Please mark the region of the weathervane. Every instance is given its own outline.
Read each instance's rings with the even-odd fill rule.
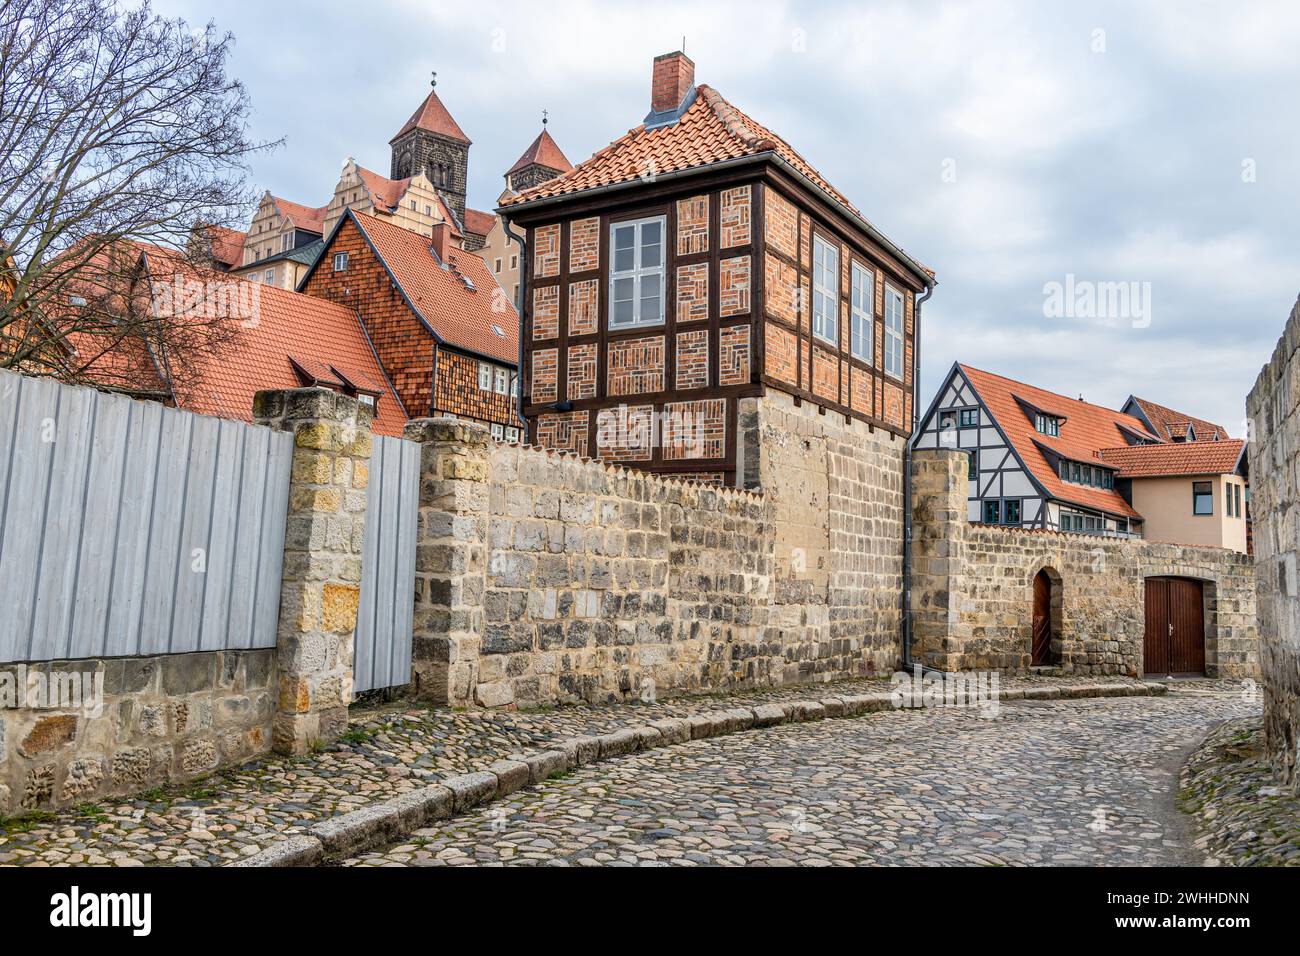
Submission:
[[[544,127],[548,124],[548,110],[544,109],[543,112],[543,118],[542,122]]]
[[[431,87],[436,88],[436,83],[437,71],[431,71]]]

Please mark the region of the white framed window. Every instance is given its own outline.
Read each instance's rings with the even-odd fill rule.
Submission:
[[[286,252],[291,251],[294,247],[293,242],[294,236],[291,232],[282,236],[282,252]]]
[[[506,439],[511,442],[517,442],[519,439],[519,430],[515,427],[506,427],[505,431]]]
[[[416,211],[418,208],[417,201],[413,199],[409,201],[410,207],[412,211]]]
[[[515,254],[510,257],[510,269],[515,271],[518,267],[518,256],[519,255]]]
[[[813,296],[812,323],[814,335],[831,343],[837,343],[838,259],[838,249],[815,235],[813,255]]]
[[[870,364],[873,362],[873,334],[874,330],[873,311],[874,285],[872,273],[854,261],[851,265],[851,352],[853,356]]]
[[[433,216],[432,206],[425,204],[425,215],[429,217]]]
[[[885,294],[884,351],[884,364],[886,373],[898,379],[903,379],[904,349],[904,300],[901,292],[886,284]]]
[[[275,273],[274,269],[268,269],[264,271],[263,278],[264,284],[273,285],[275,281]]]
[[[504,438],[504,426],[498,423],[493,423],[491,426],[491,433],[494,439],[501,440]]]
[[[509,384],[510,376],[508,370],[497,366],[494,371],[494,391],[499,394],[504,395],[509,394]]]
[[[333,259],[333,272],[339,272],[346,271],[348,266],[348,252],[339,252],[334,254]]]
[[[478,369],[478,386],[480,390],[489,391],[492,389],[493,377],[493,368],[491,364],[484,362],[480,362]]]
[[[660,324],[664,321],[664,252],[665,216],[611,224],[610,243],[612,260],[609,281],[609,328],[618,329]]]

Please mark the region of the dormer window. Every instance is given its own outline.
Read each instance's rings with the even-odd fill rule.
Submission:
[[[1035,428],[1038,433],[1051,437],[1059,437],[1060,431],[1060,419],[1054,416],[1046,415],[1042,413],[1037,413],[1035,417]]]

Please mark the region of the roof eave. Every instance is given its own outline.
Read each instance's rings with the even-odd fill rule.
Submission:
[[[852,226],[862,231],[905,265],[926,288],[931,289],[937,285],[937,279],[920,263],[885,236],[866,219],[849,209],[832,194],[785,160],[774,149],[658,174],[653,181],[658,183],[682,180],[723,170],[770,163],[794,178],[804,187],[823,198],[831,209]],[[531,211],[565,203],[577,197],[588,198],[594,196],[623,192],[643,185],[642,179],[633,179],[496,207],[495,212],[508,220],[513,220],[511,213],[517,211]]]

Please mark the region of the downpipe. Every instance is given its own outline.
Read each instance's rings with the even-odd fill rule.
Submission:
[[[524,342],[524,315],[527,296],[530,263],[526,237],[514,231],[513,223],[503,215],[502,222],[506,235],[520,246],[519,300],[516,304],[518,319],[518,354],[516,376],[516,392],[517,413],[522,427],[522,445],[530,445],[529,424],[523,413]]]
[[[921,334],[922,306],[933,295],[934,287],[932,282],[914,305],[914,319],[912,371],[912,383],[913,391],[911,433],[904,450],[903,496],[904,500],[903,525],[903,564],[901,605],[903,668],[910,671],[914,665],[912,656],[913,624],[911,605],[912,581],[912,541],[913,531],[912,508],[912,454],[913,446],[918,437],[919,407],[918,397],[919,385],[918,371]],[[922,673],[943,673],[922,664]]]

